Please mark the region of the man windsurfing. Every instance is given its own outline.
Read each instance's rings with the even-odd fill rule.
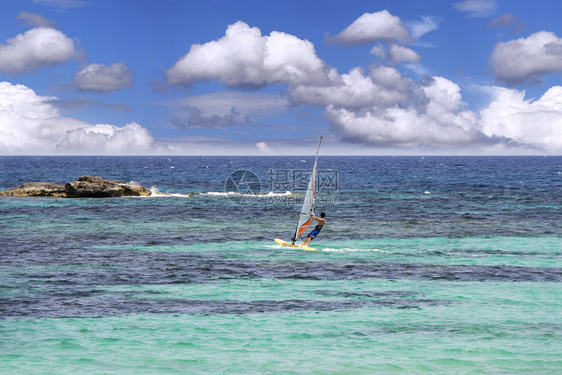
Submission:
[[[311,240],[315,238],[320,232],[320,231],[325,224],[325,216],[326,216],[324,212],[322,212],[319,217],[313,216],[312,219],[316,221],[317,221],[317,225],[315,227],[310,233],[302,244],[301,246],[307,246],[307,248]]]

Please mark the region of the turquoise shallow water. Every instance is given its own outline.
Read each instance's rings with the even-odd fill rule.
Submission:
[[[152,288],[130,287],[118,290],[140,300],[155,298],[195,299],[201,303],[233,301],[252,303],[253,313],[135,314],[117,317],[105,316],[81,318],[3,320],[1,327],[5,338],[1,365],[5,371],[21,373],[182,373],[350,373],[395,372],[486,373],[493,372],[522,373],[556,373],[560,368],[560,319],[553,312],[560,311],[560,301],[552,301],[561,291],[556,283],[542,285],[505,283],[403,282],[382,280],[314,282],[310,281],[247,280],[222,283],[213,287]],[[291,311],[291,304],[303,306],[311,299],[342,307],[325,311]],[[287,310],[263,313],[259,307],[269,301],[281,301]]]
[[[261,198],[246,207],[231,202],[224,193],[224,181],[231,171],[248,165],[266,182],[268,170],[304,164],[304,158],[12,158],[1,157],[0,162],[0,189],[30,180],[65,181],[86,173],[135,181],[173,195],[162,197],[85,200],[0,198],[0,372],[10,374],[152,374],[156,373],[229,374],[512,373],[552,374],[562,372],[562,288],[560,202],[562,198],[562,158],[328,158],[327,162],[340,173],[338,189],[318,192],[320,196],[334,198],[320,208],[328,213],[328,223],[314,243],[321,251],[313,252],[281,248],[270,239],[291,235],[295,202]],[[288,196],[299,198],[297,190]]]

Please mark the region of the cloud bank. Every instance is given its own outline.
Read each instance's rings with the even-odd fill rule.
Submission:
[[[416,103],[407,103],[408,97],[405,91],[401,103],[385,106],[376,105],[370,103],[358,111],[348,108],[331,105],[327,106],[327,114],[335,130],[340,133],[343,141],[389,147],[399,147],[440,146],[449,147],[460,144],[465,145],[479,140],[480,135],[475,126],[476,122],[476,117],[474,113],[462,110],[463,104],[461,100],[460,89],[458,85],[442,77],[434,77],[419,87],[411,84],[406,87],[411,93],[415,92],[419,99]],[[399,77],[397,79],[405,80]]]
[[[478,112],[468,110],[462,100],[460,86],[445,78],[436,76],[418,86],[413,84],[408,86],[412,95],[418,95],[418,101],[385,106],[377,105],[377,99],[360,109],[332,104],[327,106],[326,112],[335,132],[339,133],[343,141],[383,147],[414,148],[437,148],[453,152],[461,148],[502,152],[516,147],[520,150],[540,151],[555,153],[562,151],[562,86],[551,87],[540,99],[534,101],[525,99],[525,92],[496,86],[481,89],[494,98],[486,108]]]
[[[293,107],[310,106],[324,108],[324,114],[341,140],[348,143],[388,148],[408,148],[454,152],[461,150],[478,150],[482,152],[506,152],[520,150],[554,152],[562,152],[562,88],[557,86],[550,89],[538,100],[525,100],[525,92],[501,87],[479,87],[492,100],[487,107],[478,112],[470,110],[463,100],[460,86],[449,79],[436,75],[416,81],[392,65],[403,62],[419,63],[421,57],[416,51],[402,45],[438,27],[439,19],[428,18],[416,23],[412,35],[400,19],[385,11],[361,16],[340,33],[327,39],[340,44],[355,44],[374,43],[370,53],[380,59],[366,70],[360,66],[342,74],[317,57],[313,44],[284,33],[272,32],[270,36],[262,36],[260,30],[241,22],[229,26],[224,37],[201,45],[195,45],[167,72],[183,83],[193,84],[199,81],[214,80],[236,88],[257,88],[274,83],[287,83],[287,98]],[[497,44],[492,55],[491,64],[499,80],[512,84],[537,79],[544,74],[562,70],[562,43],[554,33],[542,32],[521,39]],[[185,107],[189,114],[175,124],[181,128],[238,125],[243,117],[235,106],[223,105],[212,110],[213,124],[193,107]],[[495,1],[470,1],[456,4],[458,8],[476,17],[495,10]],[[493,24],[511,25],[517,20],[512,17],[502,17]],[[258,150],[267,151],[266,145],[259,142]]]
[[[194,97],[200,105],[178,101],[171,123],[180,129],[224,127],[249,124],[264,114],[281,113],[288,107],[312,106],[321,108],[333,131],[344,142],[384,148],[435,149],[442,151],[472,150],[526,150],[562,153],[562,86],[551,87],[538,99],[525,99],[525,91],[502,87],[480,87],[492,100],[483,110],[473,111],[464,103],[461,86],[442,76],[414,77],[397,68],[399,63],[419,63],[423,57],[406,45],[438,27],[440,19],[429,17],[405,25],[402,20],[386,11],[363,14],[337,35],[325,37],[333,46],[372,44],[371,53],[374,62],[367,68],[357,67],[341,73],[320,58],[311,42],[283,32],[274,31],[267,35],[241,21],[228,26],[223,37],[203,44],[195,44],[168,69],[166,84],[193,84],[210,79],[244,92],[231,91]],[[0,81],[0,154],[34,153],[39,154],[134,154],[153,153],[158,146],[148,130],[135,122],[121,126],[106,124],[91,124],[61,115],[58,108],[104,104],[88,98],[62,101],[55,97],[38,95],[29,87]],[[539,82],[544,75],[562,72],[562,39],[551,32],[541,31],[524,38],[497,43],[490,57],[490,66],[498,81],[510,85]],[[23,11],[18,18],[21,23],[36,27],[0,44],[0,72],[16,75],[32,72],[40,67],[61,64],[75,57],[77,52],[74,42],[41,16]],[[134,86],[134,72],[122,62],[109,64],[88,64],[75,75],[73,82],[78,91],[100,93],[112,92]],[[476,17],[495,12],[495,1],[472,0],[455,4],[456,8]],[[507,27],[521,24],[513,14],[505,14],[492,20],[487,27]],[[286,85],[281,95],[253,91],[274,84]],[[272,153],[268,143],[254,141],[255,147],[261,153]]]
[[[78,152],[82,154],[134,154],[148,152],[153,152],[154,140],[148,130],[135,123],[130,123],[121,128],[113,125],[101,124],[84,127],[68,131],[64,137],[58,143],[56,147],[57,152],[62,153],[74,153]]]
[[[61,116],[57,108],[50,103],[57,98],[38,95],[31,89],[23,85],[14,85],[8,82],[0,82],[0,154],[57,154],[135,154],[151,152],[154,141],[148,130],[135,123],[119,127],[112,125],[93,125],[74,119]]]
[[[562,86],[554,86],[547,90],[543,96],[536,101],[525,100],[525,92],[501,87],[492,87],[487,90],[494,95],[494,99],[488,107],[480,112],[481,117],[480,124],[483,133],[489,136],[502,136],[520,144],[536,148],[562,152]]]
[[[385,45],[378,43],[371,50],[371,54],[382,59],[381,65],[372,65],[367,73],[361,68],[355,68],[333,80],[331,85],[294,84],[289,87],[290,98],[294,103],[325,107],[325,114],[342,141],[381,147],[449,150],[453,152],[459,149],[499,152],[515,148],[538,151],[562,152],[562,88],[557,86],[550,89],[537,101],[525,100],[525,92],[499,87],[480,87],[492,100],[488,107],[478,112],[471,111],[463,101],[460,86],[444,77],[435,76],[419,81],[403,76],[399,70],[389,66],[384,66],[383,62],[394,63],[407,60],[417,62],[422,58],[415,51],[395,43]],[[524,39],[498,44],[494,50],[491,61],[498,78],[511,84],[538,79],[541,75],[561,70],[562,43],[553,33],[541,32]],[[364,29],[369,19],[364,15],[335,37],[348,44],[378,41],[375,32],[368,38]],[[495,12],[496,4],[492,1],[470,1],[456,4],[459,9],[468,12],[473,16],[481,16]],[[412,35],[419,36],[437,27],[438,20],[428,19],[414,25]],[[514,25],[519,21],[513,17],[504,17],[496,20],[494,24]],[[402,23],[385,13],[388,22],[398,28]],[[397,33],[385,39],[391,41],[400,40]]]

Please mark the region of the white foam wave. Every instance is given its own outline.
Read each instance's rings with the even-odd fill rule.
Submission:
[[[189,198],[193,197],[193,194],[189,194],[173,193],[168,193],[168,196],[174,197]]]
[[[279,193],[269,192],[263,196],[267,197],[280,196],[278,197],[285,196],[292,196],[293,194],[292,192],[288,191],[284,192],[286,193]]]
[[[369,249],[347,248],[322,248],[321,246],[317,246],[319,251],[328,252],[344,253],[351,252],[374,252],[387,253],[391,253],[390,251],[386,251],[374,248],[375,249]],[[273,249],[287,249],[287,248],[279,244],[272,244],[270,245],[265,245],[265,247]]]
[[[190,194],[171,193],[163,193],[160,192],[156,193],[152,193],[149,197],[153,198],[154,197],[163,197],[161,198],[170,197],[190,198],[193,196]]]
[[[150,197],[172,197],[191,198],[194,194],[192,193],[185,194],[177,193],[160,192],[158,188],[156,186],[152,186],[149,190],[151,191],[151,193]]]
[[[202,195],[213,196],[226,196],[224,197],[231,196],[242,196],[243,194],[236,192],[205,192],[207,193],[202,193]]]
[[[271,245],[265,245],[265,247],[270,248],[276,249],[280,249],[284,247],[283,246],[279,244],[273,244]]]
[[[217,192],[213,191],[201,193],[179,193],[161,192],[158,187],[153,186],[149,189],[152,193],[149,197],[188,197],[190,198],[196,195],[208,196],[217,197],[241,197],[245,195],[244,193],[234,192]],[[255,197],[258,198],[283,197],[290,197],[288,196],[299,195],[296,193],[292,193],[291,191],[287,191],[283,193],[267,192],[269,193],[261,193]]]

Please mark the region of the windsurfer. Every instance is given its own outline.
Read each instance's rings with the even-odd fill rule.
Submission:
[[[308,246],[311,240],[315,238],[320,232],[320,231],[325,224],[325,216],[326,216],[324,212],[322,212],[319,217],[313,216],[312,219],[318,222],[316,226],[307,237],[301,246]]]

